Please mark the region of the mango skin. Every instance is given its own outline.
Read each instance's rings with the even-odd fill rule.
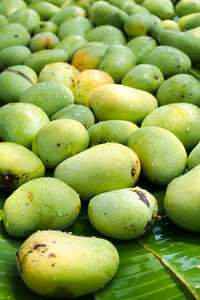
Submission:
[[[79,215],[81,203],[80,202],[79,195],[71,188],[60,180],[49,177],[39,178],[30,181],[24,184],[20,187],[6,199],[3,208],[3,220],[5,228],[8,234],[15,237],[25,237],[39,230],[51,229],[54,230],[63,230],[73,224]]]
[[[54,177],[61,179],[68,184],[78,192],[83,200],[88,200],[98,194],[105,192],[122,188],[131,187],[135,184],[138,179],[140,172],[140,163],[136,154],[125,146],[116,143],[107,143],[98,145],[84,151],[72,157],[67,159],[56,167],[54,174]]]
[[[190,170],[194,168],[198,165],[200,164],[200,144],[199,142],[196,146],[196,147],[193,148],[188,157],[187,166],[188,164],[188,169]]]
[[[84,37],[86,33],[92,29],[93,27],[91,23],[87,18],[80,16],[76,16],[76,17],[68,19],[61,24],[58,29],[58,36],[60,40],[61,40],[70,35],[79,35]]]
[[[5,48],[0,51],[0,69],[2,70],[14,65],[23,65],[26,59],[31,55],[31,51],[27,47],[23,46],[10,46],[12,47]]]
[[[88,105],[92,110],[95,116],[98,121],[113,120],[123,120],[130,121],[136,124],[140,124],[147,114],[154,110],[158,106],[157,101],[155,97],[149,93],[129,87],[124,86],[117,84],[113,84],[111,85],[106,85],[96,88],[89,96],[89,100]]]
[[[174,223],[182,228],[187,230],[196,232],[200,232],[200,187],[199,182],[200,170],[200,166],[198,166],[193,169],[184,175],[174,179],[168,186],[164,198],[164,207],[166,212],[168,216]]]
[[[82,8],[78,6],[75,6],[71,5],[63,8],[53,16],[50,20],[52,22],[58,26],[59,26],[65,21],[73,17],[80,16],[85,17],[86,13],[86,11]]]
[[[181,0],[176,4],[175,8],[177,15],[182,17],[183,16],[194,13],[200,12],[200,5],[199,1],[193,0]]]
[[[33,36],[29,44],[29,47],[32,52],[35,52],[47,49],[51,49],[55,48],[55,46],[59,43],[59,39],[58,38],[54,33],[48,32],[42,32]]]
[[[0,14],[0,26],[7,24],[8,24],[8,22],[7,18],[3,15]]]
[[[83,124],[86,129],[90,127],[95,124],[95,119],[93,114],[90,109],[83,105],[72,104],[70,105],[69,105],[60,110],[52,116],[51,120],[62,119],[73,119],[80,122],[82,124]]]
[[[90,146],[98,145],[99,144],[109,142],[116,142],[121,144],[125,144],[127,139],[134,131],[138,129],[138,126],[131,122],[120,120],[107,120],[109,121],[105,121],[99,122],[90,127],[88,130],[90,141]]]
[[[25,2],[21,0],[14,0],[16,1],[10,0],[2,0],[0,4],[0,14],[2,14],[6,17],[8,17],[16,11],[20,9],[26,8],[27,6]]]
[[[169,30],[167,29],[178,31],[180,31],[180,27],[179,27],[178,23],[172,20],[166,20],[168,19],[162,21],[163,27],[163,28]]]
[[[178,24],[181,30],[184,31],[200,26],[200,14],[199,12],[197,13],[189,14],[179,18],[177,21]]]
[[[156,214],[158,210],[157,205],[157,201],[150,193],[145,190],[135,187],[136,188],[124,189],[118,190],[100,194],[91,199],[88,206],[88,214],[90,222],[96,229],[96,230],[109,237],[121,240],[127,240],[131,239],[136,238],[144,234],[151,226],[153,222],[152,215],[153,211]],[[151,200],[152,207],[150,207],[150,202]]]
[[[35,1],[29,5],[29,7],[38,13],[42,21],[51,19],[54,15],[60,11],[60,8],[53,4],[46,1],[42,1],[38,0],[40,1]]]
[[[92,29],[86,33],[85,38],[90,42],[99,42],[104,43],[108,45],[125,45],[126,43],[126,38],[122,31],[115,27],[110,25],[101,25]]]
[[[186,150],[189,151],[195,147],[200,140],[199,124],[200,122],[200,110],[197,106],[187,103],[178,103],[172,104],[162,106],[158,108],[149,114],[143,121],[141,127],[147,127],[154,126],[163,128],[168,130],[178,137],[183,144]]]
[[[87,147],[89,142],[89,136],[87,131],[83,125],[79,122],[74,120],[68,119],[63,119],[59,120],[56,120],[49,123],[42,127],[37,133],[33,141],[32,147],[32,151],[41,159],[46,167],[50,168],[54,168],[63,161],[67,158],[71,157],[75,155],[80,152],[84,151]]]
[[[144,0],[142,4],[150,13],[155,15],[161,19],[163,20],[166,19],[172,19],[174,16],[174,9],[173,5],[170,0],[154,0],[154,2],[153,2],[150,0]]]
[[[31,9],[30,9],[24,8],[26,9],[21,9],[12,14],[8,19],[9,23],[17,23],[22,25],[31,33],[32,33],[35,27],[39,24],[40,20],[40,18],[37,12]]]
[[[47,21],[40,21],[38,25],[34,28],[34,35],[42,32],[51,32],[55,34],[57,33],[58,27],[53,22]]]
[[[162,128],[156,127],[143,127],[132,133],[128,139],[126,144],[137,154],[141,162],[142,167],[142,171],[145,177],[152,182],[159,185],[167,185],[170,181],[176,177],[180,176],[184,171],[186,166],[187,158],[186,150],[183,145],[176,136],[167,130]]]
[[[0,142],[0,153],[1,157],[0,168],[0,188],[5,190],[12,191],[16,189],[23,184],[35,178],[45,176],[45,168],[43,164],[39,158],[32,152],[26,148],[21,145],[13,143],[7,142]]]
[[[101,288],[110,281],[115,274],[119,264],[119,256],[117,251],[113,244],[107,240],[94,237],[82,237],[71,235],[67,233],[52,230],[48,231],[39,231],[30,236],[21,246],[17,253],[17,265],[19,273],[27,286],[35,292],[46,297],[70,299],[91,293]]]

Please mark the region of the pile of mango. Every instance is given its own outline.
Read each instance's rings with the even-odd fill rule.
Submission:
[[[155,185],[167,186],[164,201],[166,213],[175,224],[187,230],[200,232],[200,81],[200,0],[109,0],[105,1],[85,0],[0,0],[0,188],[11,193],[3,206],[3,224],[8,234],[14,237],[27,238],[16,254],[19,273],[29,288],[43,296],[61,298],[72,298],[91,293],[105,286],[116,274],[119,263],[119,255],[113,244],[106,239],[93,237],[80,237],[65,232],[78,218],[81,208],[81,202],[88,202],[88,218],[93,227],[106,238],[125,240],[137,238],[145,233],[159,217],[157,201],[148,191],[136,186],[140,173]]]

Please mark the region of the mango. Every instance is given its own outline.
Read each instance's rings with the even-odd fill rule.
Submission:
[[[126,38],[122,31],[115,27],[110,25],[102,25],[94,28],[87,32],[85,36],[88,41],[91,42],[99,42],[104,43],[108,45],[125,45],[126,41]]]
[[[71,18],[73,18],[77,16],[80,16],[85,17],[86,15],[86,11],[82,8],[78,6],[68,6],[63,8],[53,16],[50,20],[50,21],[54,23],[58,26],[59,26],[65,21]]]
[[[26,9],[22,9],[18,10],[14,13],[8,17],[9,24],[10,23],[17,23],[22,25],[31,33],[32,33],[35,27],[39,24],[40,20],[40,18],[37,12],[32,9],[30,9],[24,8]]]
[[[3,15],[0,14],[0,26],[7,24],[8,22],[7,18]]]
[[[107,120],[109,121],[105,121],[99,122],[90,127],[88,130],[90,142],[90,146],[98,145],[99,144],[109,142],[116,142],[121,144],[125,144],[127,139],[134,131],[138,129],[138,126],[131,122],[119,120]]]
[[[139,188],[138,186],[134,188],[124,189],[103,193],[92,198],[89,203],[88,208],[88,214],[90,222],[95,228],[99,232],[111,238],[122,240],[127,240],[131,239],[136,238],[144,234],[151,226],[154,218],[158,210],[157,203],[156,199],[147,191]]]
[[[176,21],[165,19],[167,20],[163,20],[162,22],[164,30],[165,29],[169,29],[173,30],[180,31],[180,28],[177,22],[174,22]]]
[[[84,9],[88,12],[88,11],[91,6],[96,0],[63,0],[64,2],[64,4],[60,7],[63,8],[64,8],[68,6],[78,5],[78,6],[83,8]]]
[[[95,116],[98,121],[111,120],[123,120],[130,121],[136,124],[140,124],[145,117],[147,115],[156,108],[157,108],[158,104],[155,97],[149,93],[129,87],[124,86],[117,84],[108,84],[97,88],[93,90],[89,96],[88,107],[91,108]]]
[[[131,149],[137,154],[141,162],[142,167],[142,171],[145,177],[152,182],[156,184],[163,185],[167,185],[170,181],[176,177],[180,176],[184,171],[186,166],[187,158],[186,150],[183,145],[177,137],[173,134],[167,130],[162,128],[151,126],[153,127],[144,127],[137,130],[132,133],[128,139],[126,144]]]
[[[10,0],[1,0],[0,5],[0,14],[4,15],[6,17],[10,16],[12,14],[16,11],[20,9],[26,8],[27,6],[25,2],[21,0],[14,0],[16,1]]]
[[[196,232],[200,232],[200,189],[199,180],[200,170],[200,166],[198,166],[193,169],[187,173],[175,179],[168,185],[164,198],[164,207],[166,212],[168,216],[174,223],[182,228],[187,230]]]
[[[200,144],[199,142],[196,146],[196,147],[193,148],[188,157],[187,165],[188,165],[189,170],[193,169],[194,168],[198,165],[200,164]]]
[[[93,27],[91,23],[87,18],[81,16],[78,16],[68,19],[61,24],[58,29],[58,36],[60,40],[61,40],[70,35],[79,35],[84,37],[86,33],[92,29]]]
[[[43,178],[37,178],[26,183],[21,186],[6,199],[3,208],[3,218],[4,226],[8,234],[15,237],[26,237],[38,230],[52,229],[57,230],[63,230],[73,224],[79,215],[81,203],[78,194],[71,188],[60,180],[55,178],[47,177]]]
[[[20,144],[28,148],[30,148],[32,144],[34,137],[39,129],[49,122],[48,118],[44,111],[40,108],[34,105],[26,103],[10,103],[0,107],[0,138],[4,141],[12,142]]]
[[[195,13],[189,14],[178,19],[177,22],[181,30],[184,31],[200,26],[200,13],[198,12],[199,13]]]
[[[4,48],[4,49],[0,51],[0,69],[3,70],[9,67],[16,65],[23,65],[26,59],[31,56],[31,52],[28,47],[22,46],[10,46],[12,47]]]
[[[80,152],[84,151],[87,147],[89,142],[89,136],[87,131],[83,125],[79,122],[74,120],[68,119],[59,119],[51,122],[42,127],[37,133],[34,138],[32,146],[32,150],[41,160],[47,168],[54,168],[63,161],[67,158],[71,157],[75,155]]]
[[[137,182],[140,172],[140,162],[136,154],[126,146],[116,143],[106,143],[104,144],[98,145],[84,151],[72,157],[67,159],[57,166],[54,173],[54,177],[62,180],[68,184],[78,192],[83,200],[88,200],[98,194],[109,191],[123,188],[132,187]]]
[[[95,124],[95,119],[93,114],[90,109],[83,105],[72,104],[70,105],[69,105],[60,110],[52,116],[51,120],[62,119],[73,119],[80,122],[82,124],[83,124],[86,129],[90,127]]]
[[[55,34],[57,33],[58,27],[53,22],[47,21],[40,21],[38,25],[36,27],[35,25],[34,32],[33,30],[34,35],[42,32],[51,32]]]
[[[38,13],[42,21],[47,20],[49,20],[56,14],[60,11],[60,8],[53,4],[46,1],[42,1],[38,0],[40,1],[35,1],[29,5],[29,7]]]
[[[5,190],[12,191],[16,189],[23,184],[35,178],[45,176],[45,168],[40,159],[31,151],[21,145],[15,143],[5,142],[0,142],[0,155],[1,159],[0,164],[0,188]]]
[[[200,2],[195,0],[181,0],[176,4],[175,8],[177,15],[182,17],[183,16],[194,13],[196,13],[200,12]]]
[[[163,20],[168,19],[172,19],[174,16],[174,9],[173,5],[170,0],[154,0],[153,2],[150,0],[143,0],[145,1],[141,4],[152,14],[155,15],[161,19]]]
[[[53,49],[59,42],[59,40],[56,35],[50,32],[43,32],[35,35],[31,40],[29,44],[29,47],[32,52],[35,52],[48,49]]]
[[[116,272],[119,264],[119,256],[117,251],[113,244],[107,240],[94,237],[82,237],[71,235],[67,233],[52,230],[48,231],[39,231],[30,236],[22,245],[19,249],[16,255],[18,271],[27,286],[35,292],[43,296],[57,298],[65,298],[69,299],[91,293],[103,287],[112,279]]]

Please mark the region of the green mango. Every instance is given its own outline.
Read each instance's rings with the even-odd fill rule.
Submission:
[[[35,105],[41,107],[46,114],[50,117],[58,111],[63,108],[69,105],[70,104],[74,103],[74,97],[70,89],[67,87],[61,84],[52,81],[48,81],[46,82],[42,82],[34,85],[25,91],[21,96],[19,100],[19,102],[30,103]]]
[[[168,31],[168,29],[173,30],[180,31],[180,27],[179,27],[178,23],[172,20],[166,20],[168,19],[162,21],[163,27],[163,29],[167,29]]]
[[[187,159],[187,155],[184,146],[176,136],[167,130],[162,128],[156,127],[143,127],[133,132],[128,139],[126,144],[137,154],[141,162],[142,167],[142,171],[145,177],[150,181],[156,184],[161,185],[167,185],[170,181],[176,177],[180,176],[184,172],[186,165]]]
[[[194,14],[189,14],[178,19],[177,22],[181,30],[184,31],[200,26],[200,13],[192,13]]]
[[[136,124],[140,124],[143,119],[152,111],[157,108],[158,104],[156,98],[152,95],[150,93],[121,85],[117,84],[108,84],[97,88],[89,95],[88,107],[91,108],[95,116],[96,120],[100,121],[109,120],[123,120],[130,121]]]
[[[150,15],[150,13],[144,6],[137,4],[133,4],[135,5],[131,5],[124,8],[124,11],[129,15],[131,15],[135,13],[141,13],[139,12],[145,13],[149,13]],[[124,2],[126,3],[125,0]]]
[[[40,21],[38,25],[35,27],[33,32],[34,34],[35,35],[42,32],[51,32],[55,34],[56,34],[58,29],[57,25],[52,22],[48,21]]]
[[[33,36],[29,44],[29,47],[32,52],[37,52],[43,50],[56,48],[54,47],[59,43],[59,39],[58,38],[54,33],[48,32],[42,32]]]
[[[116,6],[127,13],[128,15],[132,15],[133,13],[142,12],[147,12],[148,14],[148,10],[142,6],[134,3],[136,2],[132,0],[125,0],[127,1],[121,0],[107,0],[110,4]]]
[[[90,223],[94,226],[96,230],[105,235],[111,238],[122,240],[127,240],[131,239],[136,238],[144,234],[151,226],[158,210],[157,202],[155,198],[147,191],[138,187],[133,188],[125,189],[107,192],[96,196],[90,200],[88,207],[88,215]]]
[[[21,246],[17,253],[17,265],[19,273],[27,286],[35,292],[46,297],[69,299],[92,293],[103,287],[112,279],[116,272],[119,264],[119,256],[117,251],[113,244],[107,240],[94,237],[84,237],[76,236],[63,232],[55,231],[51,230],[47,231],[39,231],[30,236]]]
[[[89,94],[96,88],[103,85],[108,84],[114,84],[114,80],[112,78],[108,73],[98,70],[85,70],[82,72],[75,78],[72,91],[73,91],[76,105],[77,104],[87,105],[88,101]]]
[[[156,41],[153,38],[145,36],[138,36],[140,37],[136,37],[130,40],[126,45],[134,54],[136,59],[136,64],[140,63],[142,58],[146,56],[147,53],[154,49],[157,45]]]
[[[58,62],[56,63],[52,63],[45,65],[45,66],[41,71],[39,75],[39,82],[52,81],[62,84],[72,90],[73,84],[76,77],[79,73],[79,71],[73,66],[67,63],[62,62]]]
[[[60,40],[61,40],[70,35],[79,35],[84,37],[85,34],[93,28],[93,27],[91,23],[87,18],[81,16],[78,16],[68,19],[61,24],[58,29],[58,36]]]
[[[30,8],[36,11],[39,15],[42,21],[46,20],[50,20],[53,16],[59,12],[60,12],[60,8],[55,5],[52,4],[47,2],[48,1],[34,1],[33,3],[29,5],[29,9]]]
[[[156,109],[147,116],[143,121],[141,127],[147,127],[154,126],[163,128],[168,130],[178,137],[184,146],[188,151],[194,148],[200,140],[199,124],[200,122],[200,109],[196,106],[192,104],[188,103],[176,103],[162,106]]]
[[[96,1],[91,7],[89,13],[89,17],[91,21],[94,26],[107,25],[111,25],[116,27],[122,30],[124,25],[124,23],[128,16],[124,11],[115,6],[111,5],[105,1]]]
[[[193,148],[188,157],[187,166],[188,164],[188,169],[190,170],[194,168],[195,167],[200,164],[200,144],[199,142],[196,146],[196,147]]]
[[[22,65],[15,65],[17,66],[12,66],[8,68],[1,73],[0,74],[0,103],[6,103],[15,102],[19,101],[19,98],[24,91],[33,85],[37,82],[37,74],[30,68],[26,66]]]
[[[82,8],[78,6],[68,6],[62,9],[53,16],[53,17],[49,20],[54,23],[58,26],[59,26],[65,21],[78,16],[85,17],[86,15],[86,11]]]
[[[10,0],[1,0],[0,3],[0,14],[5,15],[3,16],[8,17],[16,11],[27,7],[26,3],[24,1],[20,0],[14,0],[16,1]]]
[[[200,39],[200,26],[196,27],[187,31],[187,33],[190,33],[191,34],[195,37],[199,39]]]
[[[60,62],[64,62],[66,61],[68,57],[68,53],[63,49],[50,49],[48,50],[42,50],[34,53],[25,61],[25,65],[26,65],[33,69],[35,72],[40,73],[44,66],[51,63]]]
[[[68,6],[75,6],[73,5],[81,7],[87,11],[88,13],[88,11],[91,6],[96,0],[64,0],[65,2],[62,6],[61,8],[64,8]]]
[[[168,185],[164,198],[164,207],[166,212],[168,216],[174,223],[182,228],[187,230],[196,232],[200,232],[200,187],[199,182],[200,170],[200,166],[198,166],[193,169],[187,173],[175,179]]]
[[[108,73],[113,78],[116,83],[120,83],[125,74],[133,67],[135,66],[136,62],[136,61],[135,57],[133,53],[128,47],[121,45],[113,45],[115,46],[110,46],[105,53],[104,57],[103,57],[99,66],[99,69]]]
[[[5,190],[12,191],[16,189],[23,184],[35,178],[45,176],[45,170],[44,166],[39,158],[31,151],[24,147],[20,145],[15,143],[5,142],[0,142],[0,155],[1,159],[0,164],[0,188]]]
[[[88,149],[72,157],[67,159],[57,166],[54,173],[54,177],[60,179],[68,184],[80,194],[82,200],[88,200],[98,194],[109,191],[123,188],[132,187],[137,182],[140,172],[140,162],[136,154],[126,146],[115,143],[106,143],[104,144],[98,145]]]
[[[123,78],[121,84],[127,86],[131,87],[151,93],[155,93],[160,86],[164,80],[163,74],[162,73],[158,67],[148,64],[139,64],[133,68],[128,71]]]
[[[35,136],[32,146],[32,150],[41,160],[47,168],[55,168],[59,164],[66,159],[75,155],[80,152],[84,151],[88,147],[89,141],[89,136],[87,131],[83,125],[79,122],[74,120],[68,119],[59,119],[51,122],[40,128]]]
[[[6,199],[3,208],[3,221],[6,232],[10,235],[16,237],[25,237],[39,230],[51,229],[58,230],[64,230],[75,222],[80,211],[81,203],[78,194],[66,184],[56,178],[46,177],[44,178],[37,178],[26,183],[21,186]]]
[[[191,61],[189,57],[183,52],[173,47],[169,46],[158,46],[151,51],[147,53],[147,55],[142,59],[142,63],[154,65],[158,67],[166,78],[181,73],[188,73],[191,67]]]
[[[131,122],[120,120],[107,120],[109,121],[105,121],[99,122],[90,127],[88,130],[90,142],[90,146],[92,146],[108,142],[116,142],[121,144],[125,144],[127,139],[134,131],[138,129],[138,126]]]
[[[200,106],[200,82],[195,79],[192,75],[186,74],[178,74],[169,78],[162,83],[157,92],[156,97],[160,105],[164,105],[172,103],[184,102],[193,104],[199,106]]]
[[[126,43],[126,38],[122,31],[115,27],[110,25],[102,25],[92,29],[92,30],[86,33],[85,38],[90,42],[100,42],[104,43],[108,45],[125,45]]]
[[[161,19],[163,20],[168,19],[172,19],[174,16],[174,7],[170,0],[154,0],[152,3],[152,0],[144,0],[144,2],[142,4],[150,13],[155,15]]]
[[[8,17],[9,24],[10,23],[17,23],[22,25],[31,33],[32,33],[34,29],[39,23],[40,22],[40,18],[37,12],[32,9],[28,9],[24,8],[26,9],[21,9],[17,11]]]
[[[72,104],[70,105],[69,105],[60,110],[52,116],[51,120],[62,119],[73,119],[80,122],[86,129],[94,125],[95,121],[94,116],[90,109],[83,105],[80,105]]]
[[[15,23],[10,23],[12,24],[7,24],[0,26],[0,50],[7,48],[11,46],[15,46],[19,45],[23,46],[27,46],[30,40],[30,35],[27,30],[23,25]]]
[[[31,56],[31,52],[28,47],[22,46],[10,46],[12,47],[5,48],[0,51],[0,69],[3,70],[9,67],[16,65],[23,65],[26,59]]]
[[[56,6],[60,7],[67,1],[65,0],[45,0],[45,1],[50,3]]]
[[[0,14],[0,26],[2,26],[6,24],[8,24],[8,22],[7,18],[3,15]]]
[[[175,8],[177,15],[181,17],[189,14],[196,13],[200,12],[200,2],[195,0],[181,0],[176,4]]]
[[[5,141],[17,143],[22,145],[28,148],[31,148],[32,142],[38,130],[46,124],[49,123],[49,119],[45,113],[42,109],[34,105],[26,103],[10,103],[0,107],[0,137]]]
[[[66,37],[55,46],[56,49],[63,49],[67,51],[68,55],[68,61],[71,62],[74,52],[79,48],[83,46],[87,43],[87,40],[81,36],[79,35],[70,35]]]

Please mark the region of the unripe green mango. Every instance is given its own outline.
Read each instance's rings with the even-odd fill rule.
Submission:
[[[177,22],[174,22],[176,21],[165,19],[167,20],[163,20],[162,22],[163,26],[163,29],[167,29],[168,31],[168,29],[173,30],[180,31],[180,28]]]
[[[114,79],[115,83],[120,83],[125,74],[133,67],[135,66],[136,62],[136,61],[135,57],[133,53],[128,47],[121,45],[113,45],[115,46],[110,46],[105,53],[104,57],[103,57],[99,66],[99,69],[108,73]]]
[[[91,6],[96,0],[63,0],[66,2],[60,7],[63,8],[64,8],[68,6],[72,6],[76,5],[74,6],[78,5],[78,6],[83,8],[84,9],[88,12],[88,11]]]
[[[74,120],[68,119],[59,119],[51,122],[40,128],[35,136],[32,146],[32,150],[42,161],[47,168],[55,168],[59,164],[66,159],[75,155],[80,152],[84,151],[88,146],[89,140],[89,136],[87,131],[83,125],[79,122]]]
[[[137,182],[140,172],[140,163],[136,154],[126,146],[115,143],[106,143],[104,144],[98,145],[84,151],[72,157],[67,159],[57,166],[54,173],[54,177],[61,179],[68,184],[78,192],[83,200],[88,200],[98,194],[109,191],[123,188],[132,187]]]
[[[190,33],[191,34],[195,37],[199,39],[200,39],[200,26],[196,27],[187,31],[187,33]]]
[[[188,157],[187,165],[188,165],[189,170],[193,169],[195,167],[200,164],[200,144],[199,142],[196,146],[196,147],[193,148]]]
[[[164,198],[164,207],[167,214],[170,219],[177,225],[184,229],[196,232],[200,232],[200,187],[199,182],[200,170],[200,166],[198,166],[193,169],[184,175],[174,179],[168,186]]]
[[[63,84],[63,85],[72,89],[74,81],[76,77],[79,73],[78,69],[77,69],[73,66],[67,63],[59,62],[55,63],[51,63],[46,65],[45,66],[41,71],[39,75],[39,82],[52,81],[56,82],[57,83]]]
[[[84,37],[86,33],[92,29],[93,27],[91,23],[87,18],[81,16],[78,16],[68,19],[61,24],[58,29],[58,36],[60,40],[61,40],[70,35],[79,35]]]
[[[17,253],[17,266],[20,274],[27,286],[35,292],[46,297],[71,299],[80,296],[92,293],[106,285],[116,273],[119,263],[119,256],[115,247],[107,240],[94,237],[84,237],[74,236],[64,232],[49,230],[51,231],[39,231],[30,236],[21,246]]]
[[[157,46],[157,45],[156,41],[153,38],[145,36],[138,36],[140,37],[136,37],[130,40],[126,45],[134,54],[136,59],[136,62],[137,64],[140,63],[142,58],[149,52]]]
[[[138,12],[147,12],[148,14],[148,10],[144,7],[140,5],[134,3],[136,2],[132,0],[125,0],[127,1],[121,0],[108,0],[106,1],[115,6],[116,6],[124,11],[129,15],[131,15]]]
[[[158,46],[151,51],[142,59],[142,63],[151,64],[157,66],[161,71],[165,77],[170,77],[176,74],[181,73],[188,73],[191,67],[191,61],[189,57],[183,52],[173,47],[169,46]]]
[[[107,25],[111,25],[116,27],[122,30],[124,26],[124,23],[128,16],[124,11],[115,6],[111,5],[105,1],[96,1],[91,7],[89,13],[89,15],[90,19],[94,26]]]
[[[170,181],[176,177],[180,176],[184,171],[186,166],[187,156],[184,146],[176,136],[167,130],[162,128],[156,127],[145,127],[137,130],[131,134],[127,141],[127,146],[131,148],[138,156],[141,162],[142,167],[142,171],[145,177],[152,182],[156,184],[163,185],[167,185]]]
[[[32,33],[35,27],[39,24],[40,20],[40,18],[37,12],[32,9],[30,9],[24,8],[26,9],[21,9],[17,11],[8,17],[9,24],[10,23],[17,23],[22,25],[31,33]]]
[[[155,93],[164,80],[163,74],[162,73],[158,67],[148,64],[139,64],[127,72],[122,80],[121,84],[127,86],[146,91],[147,92],[151,93]]]
[[[138,129],[138,126],[131,122],[120,120],[107,120],[109,121],[105,121],[99,122],[90,127],[88,130],[90,141],[90,146],[92,146],[108,142],[116,142],[121,144],[125,144],[127,139],[134,131]]]
[[[22,45],[20,46],[27,46],[30,40],[30,35],[27,30],[23,25],[15,23],[10,23],[12,24],[7,24],[0,26],[0,50],[12,46]]]
[[[19,100],[21,102],[30,103],[35,105],[41,107],[46,114],[50,117],[58,111],[63,108],[70,104],[74,103],[74,97],[70,89],[67,87],[61,84],[52,81],[48,81],[46,82],[42,82],[34,85],[25,91],[21,96]]]
[[[194,14],[190,14],[182,17],[177,20],[177,22],[181,30],[183,31],[187,30],[200,26],[200,13],[192,13]]]
[[[45,176],[45,169],[43,164],[39,158],[31,151],[21,145],[13,143],[7,142],[0,142],[0,158],[1,156],[0,165],[0,188],[11,191],[16,189],[23,184],[35,178]]]
[[[88,41],[91,42],[99,42],[104,43],[108,45],[125,45],[126,41],[126,38],[122,31],[115,27],[110,25],[102,25],[94,28],[88,32],[87,32],[85,36]]]
[[[51,4],[53,3],[49,3],[46,1],[34,1],[33,3],[29,5],[29,9],[30,8],[36,11],[39,15],[42,21],[43,20],[50,20],[53,16],[59,12],[60,12],[60,8],[55,5]]]
[[[174,16],[174,9],[173,5],[170,0],[154,0],[152,3],[152,0],[145,0],[142,4],[150,13],[155,15],[161,19],[163,20],[166,19],[172,19]]]
[[[5,141],[17,143],[22,145],[30,149],[33,140],[38,130],[50,121],[44,111],[40,108],[34,105],[26,103],[10,103],[0,107],[0,137]]]
[[[80,105],[72,104],[70,105],[69,105],[60,110],[52,116],[51,120],[62,119],[73,119],[80,122],[82,124],[83,124],[86,129],[94,125],[95,121],[94,116],[90,109],[83,105]]]
[[[85,17],[86,15],[86,11],[82,8],[78,6],[68,6],[62,9],[53,16],[50,20],[50,21],[54,23],[58,26],[59,26],[65,21],[71,18],[73,18],[77,16],[80,16]]]
[[[22,65],[15,65],[17,66],[12,66],[8,68],[1,73],[0,74],[0,102],[3,103],[17,102],[24,91],[33,85],[37,82],[37,74],[30,68],[26,66]]]
[[[162,83],[157,92],[156,97],[160,105],[164,105],[172,103],[184,102],[193,104],[199,106],[200,106],[200,84],[192,75],[186,74],[178,74],[169,78]]]
[[[3,15],[0,14],[0,26],[2,26],[6,24],[8,24],[8,22],[7,18]]]
[[[123,189],[100,194],[91,199],[88,206],[88,214],[90,222],[95,228],[99,232],[111,238],[123,240],[127,240],[131,239],[136,238],[144,234],[151,226],[153,222],[154,213],[155,215],[158,210],[157,203],[156,199],[148,192],[138,187],[134,187],[136,188]]]
[[[196,13],[200,12],[200,2],[195,0],[181,0],[176,4],[175,9],[178,16],[184,16],[189,14]]]
[[[51,49],[49,50],[42,50],[32,54],[25,62],[25,65],[29,66],[31,68],[36,72],[39,73],[45,65],[52,63],[59,62],[64,62],[66,61],[68,57],[68,53],[63,49]]]
[[[50,177],[46,177],[44,178],[37,178],[26,183],[21,186],[6,199],[3,208],[3,218],[4,226],[8,234],[15,237],[25,237],[39,230],[51,229],[58,230],[63,230],[73,224],[79,215],[81,203],[80,202],[79,195],[69,186],[60,180]]]
[[[27,6],[25,2],[21,0],[14,0],[16,1],[10,0],[1,0],[0,5],[0,14],[4,15],[6,17],[10,16],[12,14],[16,11],[20,9],[26,8]]]
[[[25,60],[31,55],[31,51],[27,47],[23,46],[10,46],[12,47],[5,48],[0,51],[0,69],[3,70],[9,67],[16,65],[20,65],[24,64]]]
[[[29,47],[32,52],[35,52],[48,49],[53,49],[59,43],[59,39],[58,38],[54,33],[48,32],[41,32],[43,33],[39,33],[33,36],[30,42]]]
[[[143,119],[152,111],[158,106],[156,98],[152,95],[144,91],[139,90],[121,85],[115,84],[109,85],[108,84],[97,88],[89,95],[89,100],[88,105],[92,110],[95,116],[98,121],[111,120],[123,120],[130,121],[139,125]]]
[[[52,23],[54,22],[46,21],[40,21],[38,25],[34,28],[34,35],[42,32],[51,32],[55,34],[56,34],[58,29],[56,25],[57,24]]]
[[[52,3],[52,4],[57,6],[60,7],[67,1],[65,0],[44,0],[47,2]]]
[[[176,103],[162,106],[156,109],[148,115],[145,118],[142,123],[142,127],[147,127],[154,126],[163,128],[168,130],[178,137],[181,142],[182,142],[184,146],[188,151],[194,148],[200,140],[199,123],[200,125],[200,109],[196,106],[192,104],[186,103]]]

